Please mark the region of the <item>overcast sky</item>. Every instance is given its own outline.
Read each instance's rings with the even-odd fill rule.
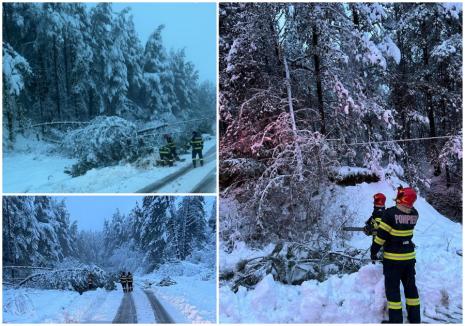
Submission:
[[[104,219],[110,219],[116,210],[119,209],[121,213],[126,214],[130,212],[135,206],[137,201],[141,203],[143,196],[68,196],[64,197],[57,197],[58,200],[64,199],[67,208],[70,214],[70,221],[77,221],[79,230],[103,230]],[[214,202],[215,198],[214,196],[205,196],[207,218],[210,216],[211,208]],[[178,196],[177,195],[177,203],[184,197]]]
[[[144,47],[147,40],[150,35],[159,25],[164,24],[165,28],[162,33],[163,42],[167,50],[185,48],[187,58],[194,63],[199,73],[200,81],[207,80],[216,81],[216,3],[113,3],[114,12],[118,12],[127,7],[132,7],[131,12],[134,18],[134,22],[136,30]],[[95,3],[88,5],[95,6]]]

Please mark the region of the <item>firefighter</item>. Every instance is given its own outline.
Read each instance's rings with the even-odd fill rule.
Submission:
[[[129,272],[128,271],[127,276],[128,292],[132,292],[133,290],[133,277],[131,273]]]
[[[385,210],[385,205],[386,199],[385,195],[381,193],[378,193],[373,196],[374,200],[374,206],[373,211],[369,219],[365,222],[364,233],[367,235],[373,235],[373,242],[377,232],[377,230],[381,221],[382,215]]]
[[[160,158],[160,162],[162,166],[167,166],[165,165],[172,166],[173,166],[174,160],[174,159],[168,146],[166,145],[161,147],[160,146],[159,152]]]
[[[201,166],[203,166],[203,157],[202,153],[203,147],[203,140],[201,136],[198,132],[194,131],[193,134],[191,141],[193,167],[196,168],[196,162],[199,161]],[[198,159],[195,157],[199,157]]]
[[[90,273],[89,272],[87,280],[88,290],[94,289],[93,288],[93,275],[94,274]]]
[[[415,247],[412,241],[413,232],[419,216],[417,211],[413,206],[417,196],[414,188],[398,188],[395,207],[387,208],[382,215],[382,219],[373,243],[371,247],[371,258],[373,261],[377,259],[377,254],[381,247],[384,247],[383,262],[383,271],[385,278],[385,288],[388,305],[389,320],[382,323],[403,323],[401,298],[400,291],[400,281],[403,285],[406,301],[406,307],[409,323],[420,323],[420,302],[417,288],[415,282]]]
[[[127,280],[128,280],[126,275],[125,272],[122,272],[120,278],[120,282],[122,286],[123,292],[126,293],[127,291],[127,287],[128,283]]]
[[[172,156],[173,160],[179,160],[179,156],[177,154],[176,149],[176,145],[173,139],[170,134],[165,134],[164,136],[167,143],[166,146],[169,148],[171,156]]]

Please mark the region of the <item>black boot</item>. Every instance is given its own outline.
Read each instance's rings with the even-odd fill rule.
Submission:
[[[407,310],[409,323],[412,324],[420,324],[421,322],[421,318],[420,307],[419,305],[415,306],[411,306],[407,305]]]

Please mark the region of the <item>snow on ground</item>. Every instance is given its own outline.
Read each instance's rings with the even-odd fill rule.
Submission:
[[[63,157],[52,151],[53,146],[46,143],[20,137],[16,143],[14,152],[6,151],[3,157],[3,188],[5,193],[26,193],[30,192],[59,193],[133,193],[153,182],[169,175],[181,168],[192,164],[190,153],[180,156],[185,162],[178,162],[172,167],[155,167],[148,170],[136,167],[130,164],[125,164],[90,170],[85,175],[73,178],[69,175],[64,173],[65,168],[75,164],[76,160]],[[176,181],[164,187],[163,191],[189,193],[195,185],[198,182],[208,175],[216,164],[214,160],[203,167],[196,169],[182,177],[182,182]],[[216,147],[216,137],[212,137],[204,142],[204,154],[210,149]]]
[[[174,285],[168,286],[156,286],[152,284],[151,289],[174,320],[179,323],[216,323],[216,279],[214,271],[197,264],[186,261],[182,262],[169,264],[163,266],[154,273],[143,276],[143,282],[157,283],[165,277],[169,277],[178,283]]]
[[[111,323],[119,307],[123,294],[121,291],[108,291],[101,289],[85,292],[81,295],[77,292],[73,291],[57,290],[46,290],[27,288],[16,289],[5,287],[3,289],[3,323],[98,323]]]
[[[386,318],[384,284],[382,265],[368,263],[356,273],[340,276],[333,276],[323,282],[313,280],[305,282],[300,286],[285,285],[274,281],[272,276],[267,276],[254,289],[249,291],[242,287],[235,294],[226,286],[220,287],[220,322],[227,323],[377,323]],[[417,261],[416,266],[417,286],[419,290],[423,319],[434,318],[445,318],[440,312],[445,312],[461,320],[462,294],[462,257],[455,252],[462,249],[462,224],[453,222],[441,215],[420,196],[415,205],[420,217],[414,233],[413,241],[416,245]],[[356,216],[353,225],[362,225],[372,212],[372,196],[378,192],[383,192],[388,199],[386,204],[388,208],[395,203],[389,200],[395,198],[395,186],[401,183],[396,180],[390,184],[386,181],[368,184],[365,183],[349,187],[337,187],[337,202],[333,205],[334,213],[339,210],[341,205],[346,205]],[[257,256],[268,253],[270,248],[254,252],[240,246],[239,249],[229,254],[222,251],[220,255],[220,268],[227,267],[241,258]],[[359,233],[355,233],[348,245],[359,248],[368,249],[371,244],[371,238]]]

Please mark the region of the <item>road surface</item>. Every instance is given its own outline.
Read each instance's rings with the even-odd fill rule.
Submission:
[[[118,324],[133,324],[137,323],[137,316],[135,307],[134,302],[132,297],[132,293],[125,293],[122,300],[117,313],[113,321],[113,323]]]
[[[194,193],[211,193],[215,192],[216,186],[216,166],[205,178],[201,180],[199,184],[190,192]]]
[[[193,170],[192,164],[188,164],[177,171],[161,179],[156,181],[141,189],[135,193],[156,193],[161,188],[172,182],[183,175]],[[216,159],[216,145],[207,151],[204,155],[204,165],[212,160]],[[196,168],[202,168],[201,166]]]
[[[134,302],[133,295],[143,295],[141,291],[137,292],[125,293],[121,302],[119,308],[115,317],[113,321],[114,324],[134,324],[138,323],[137,316],[136,306]],[[167,324],[176,323],[173,319],[168,313],[155,296],[153,292],[149,290],[143,290],[149,301],[152,309],[153,314],[157,323]]]
[[[157,323],[168,324],[175,323],[173,319],[172,319],[164,308],[155,296],[152,291],[146,290],[144,290],[144,291],[148,298],[154,312]]]

